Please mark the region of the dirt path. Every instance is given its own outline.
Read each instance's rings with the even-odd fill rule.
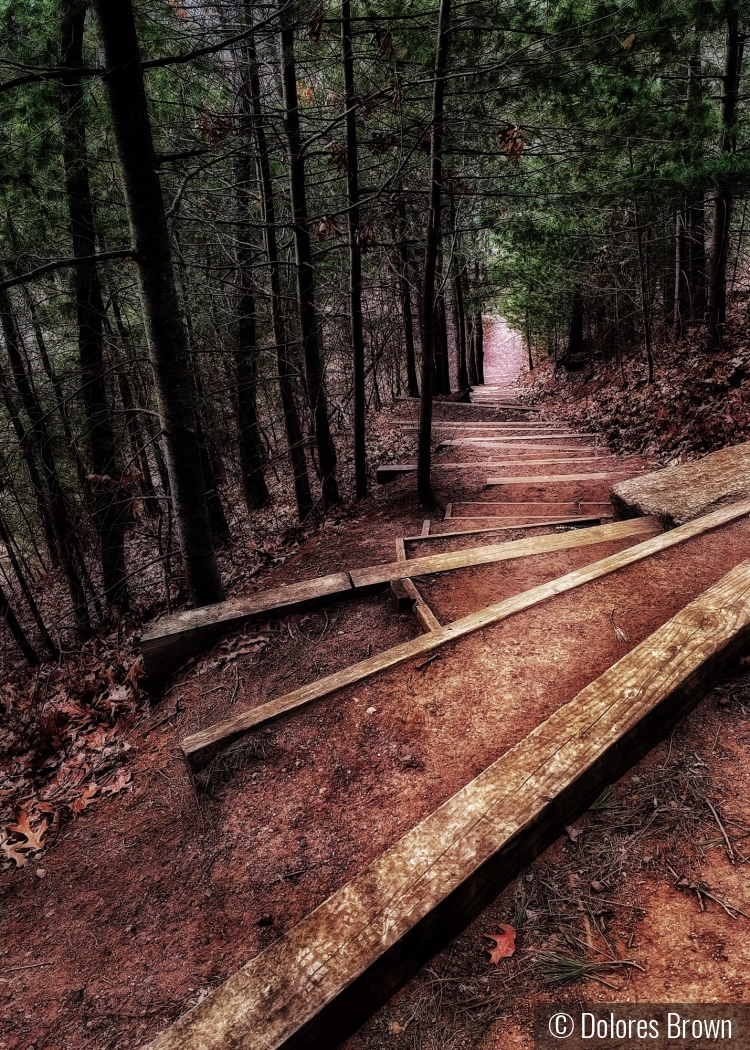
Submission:
[[[750,528],[741,522],[673,549],[455,643],[424,669],[398,668],[322,701],[264,731],[252,745],[214,770],[208,789],[195,795],[176,747],[184,735],[420,633],[413,617],[394,613],[386,594],[249,628],[178,672],[165,699],[131,735],[133,788],[70,822],[43,861],[0,875],[0,1050],[137,1048],[299,919],[743,557],[750,557]],[[584,939],[579,956],[612,950],[647,969],[604,975],[610,986],[578,983],[555,994],[675,999],[695,997],[734,999],[743,993],[733,982],[748,960],[741,923],[716,910],[699,912],[696,894],[665,881],[664,856],[686,826],[710,840],[710,814],[695,792],[705,792],[729,819],[747,819],[743,744],[748,736],[743,707],[709,701],[616,790],[617,805],[586,816],[576,841],[558,842],[470,928],[347,1043],[348,1050],[531,1046],[530,1002],[551,993],[534,967],[539,948],[573,953],[571,928]],[[414,476],[403,476],[379,491],[351,517],[331,518],[321,532],[266,578],[266,585],[394,559],[394,539],[420,533],[425,515],[414,502]],[[470,445],[472,467],[435,473],[435,493],[452,518],[431,520],[432,532],[483,525],[481,519],[516,509],[510,505],[559,501],[607,510],[610,481],[538,482],[487,488],[488,464],[500,459],[500,449]],[[624,548],[625,540],[417,580],[421,593],[443,623]],[[699,860],[683,848],[679,875],[704,878],[747,911],[745,882],[725,858],[721,836]],[[492,323],[485,339],[487,378],[504,385],[524,362],[519,339]],[[520,951],[502,967],[489,967],[483,938],[501,922],[515,923]],[[622,852],[617,820],[625,808],[632,826],[659,807],[660,840],[643,835]],[[440,404],[435,419],[465,423],[496,418],[493,407]],[[539,453],[530,449],[503,473],[542,477],[560,468],[534,464]],[[429,553],[494,541],[463,537],[429,544]],[[439,451],[435,462],[467,461],[466,445]],[[649,464],[633,456],[616,464],[626,475]],[[531,534],[521,528],[503,534],[508,540]],[[615,905],[588,906],[592,894]]]

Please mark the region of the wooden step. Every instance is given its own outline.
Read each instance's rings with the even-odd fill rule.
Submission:
[[[151,1050],[217,1050],[229,1046],[268,1050],[333,1050],[469,924],[611,784],[654,747],[711,690],[750,642],[750,563],[744,561],[551,716],[272,945],[268,947],[153,1042]]]
[[[559,514],[564,511],[575,511],[582,512],[582,508],[586,509],[605,508],[612,510],[609,501],[574,500],[562,501],[460,501],[450,504],[452,511],[451,517],[463,517],[464,515],[454,513],[456,508],[471,507],[508,509],[511,514],[518,514],[527,510],[541,511],[552,514]]]
[[[670,532],[660,535],[606,558],[469,615],[420,638],[414,639],[257,707],[236,717],[185,738],[181,746],[189,765],[195,770],[203,769],[225,748],[248,733],[312,702],[330,695],[339,690],[489,625],[494,624],[563,592],[570,590],[681,543],[705,532],[750,514],[750,503],[742,503],[713,513]]]
[[[478,528],[449,532],[404,537],[404,542],[414,543],[438,540],[443,540],[470,535],[475,535],[517,530],[569,525],[577,525],[586,526],[594,524],[604,524],[611,519],[613,515],[604,515],[598,514],[594,516],[579,515],[575,517],[563,518],[547,518],[533,521],[520,519],[516,521],[511,518],[505,518],[506,523],[509,519],[512,524],[505,524],[484,528]],[[455,517],[449,521],[457,521]]]
[[[605,527],[613,532],[598,533],[596,529],[588,530],[588,537],[575,539],[570,534],[528,539],[497,545],[474,548],[450,554],[383,564],[282,586],[202,608],[184,611],[161,619],[140,640],[145,672],[149,674],[164,673],[174,670],[189,658],[211,645],[218,637],[247,621],[287,615],[359,593],[368,593],[388,584],[391,580],[435,573],[480,564],[486,564],[550,550],[564,549],[642,533],[654,527],[650,519],[637,519]]]
[[[596,472],[577,474],[544,475],[517,477],[491,477],[487,479],[486,486],[533,485],[555,484],[585,481],[610,479],[628,471],[628,467],[618,471]]]
[[[654,540],[649,540],[619,553],[462,618],[419,638],[413,639],[256,707],[228,720],[186,737],[180,745],[188,763],[195,772],[207,767],[221,751],[254,730],[342,689],[489,625],[496,623],[558,594],[600,577],[660,550],[662,546],[652,547]],[[666,547],[690,537],[686,534],[667,534]],[[442,556],[449,559],[466,552]],[[413,561],[433,562],[432,557]]]
[[[400,561],[359,569],[352,569],[349,574],[355,590],[375,590],[395,579],[424,576],[481,565],[494,564],[508,560],[624,539],[654,531],[657,526],[652,518],[640,518],[580,530],[544,536],[528,537],[524,539]]]
[[[606,457],[598,457],[547,458],[539,460],[529,460],[521,457],[516,461],[495,461],[487,460],[433,463],[432,470],[451,470],[504,469],[542,465],[548,466],[556,463],[600,461]],[[417,463],[395,464],[379,464],[376,473],[376,478],[379,483],[384,484],[399,476],[415,473],[417,469]]]
[[[165,673],[173,670],[192,656],[209,646],[230,629],[250,620],[265,619],[271,614],[278,616],[290,615],[352,594],[354,589],[348,573],[337,573],[257,592],[251,595],[195,609],[188,609],[161,619],[141,637],[141,650],[145,671],[149,674]]]

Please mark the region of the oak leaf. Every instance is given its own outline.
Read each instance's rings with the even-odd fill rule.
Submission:
[[[507,924],[500,924],[501,933],[497,935],[493,934],[484,934],[486,938],[494,941],[496,946],[494,949],[487,949],[490,956],[490,962],[495,965],[499,964],[500,960],[512,956],[516,950],[515,942],[516,938],[516,930],[511,926]]]

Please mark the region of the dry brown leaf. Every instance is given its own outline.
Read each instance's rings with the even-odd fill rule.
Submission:
[[[494,941],[496,945],[494,949],[487,949],[490,959],[490,963],[497,965],[501,959],[511,957],[515,952],[516,930],[511,926],[507,924],[500,924],[501,934],[497,935],[491,934],[484,934],[486,938]]]
[[[114,782],[101,788],[101,795],[118,793],[131,785],[132,776],[131,772],[121,771]]]
[[[100,789],[94,782],[90,785],[86,786],[82,794],[76,799],[71,808],[74,813],[79,814],[93,802]]]
[[[20,843],[10,843],[7,841],[0,845],[0,849],[6,859],[13,861],[19,869],[25,864],[28,858],[19,849]]]

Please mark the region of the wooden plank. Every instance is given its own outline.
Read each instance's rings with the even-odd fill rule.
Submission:
[[[474,442],[479,442],[487,440],[497,441],[499,443],[511,445],[525,442],[530,439],[525,435],[508,435],[501,438],[477,438],[471,437],[455,440],[463,443]],[[582,441],[596,444],[599,440],[596,435],[584,434],[564,434],[565,441]],[[555,434],[548,435],[535,433],[532,438],[536,442],[556,441],[561,439],[559,435]]]
[[[140,640],[145,672],[149,674],[164,673],[173,670],[194,654],[209,646],[229,629],[252,619],[266,618],[271,614],[282,616],[308,609],[354,593],[349,575],[345,572],[325,576],[258,592],[249,596],[230,600],[201,608],[186,610],[159,620]]]
[[[524,539],[417,558],[350,570],[349,574],[355,590],[370,590],[377,589],[398,578],[417,577],[481,565],[494,564],[503,561],[623,539],[653,531],[656,526],[653,519],[639,518],[566,533],[537,537],[529,537]]]
[[[430,531],[430,523],[431,525],[430,519],[424,519],[421,534],[424,537],[429,535]]]
[[[397,582],[402,583],[406,591],[412,598],[414,602],[414,613],[423,630],[428,631],[439,629],[441,625],[439,621],[432,611],[430,607],[424,599],[421,593],[410,578],[406,578]]]
[[[333,1050],[424,965],[466,927],[610,785],[671,732],[723,676],[750,641],[750,563],[745,561],[665,624],[475,778],[282,937],[268,947],[154,1041],[151,1050],[218,1050],[227,1046],[271,1050]]]
[[[538,408],[510,402],[503,402],[493,403],[487,406],[481,405],[475,402],[446,402],[434,401],[433,409],[441,405],[445,405],[453,409],[471,409],[479,407],[488,407],[496,409],[534,413],[540,413],[542,410]],[[418,403],[421,399],[404,396],[400,396],[393,399],[396,401],[412,401]]]
[[[581,474],[573,474],[547,475],[519,477],[493,477],[487,479],[486,486],[516,485],[520,484],[537,485],[552,483],[561,483],[608,479],[622,473],[629,468],[624,468],[620,471],[596,472]]]
[[[596,515],[591,517],[581,516],[558,519],[546,519],[539,521],[529,521],[486,528],[463,530],[454,532],[438,533],[433,533],[427,536],[410,536],[404,537],[405,542],[421,542],[435,540],[441,540],[470,535],[475,535],[531,528],[538,528],[561,525],[587,525],[597,523],[603,524],[608,520],[612,520],[612,515]]]
[[[592,445],[601,444],[596,437],[568,433],[564,434],[544,431],[531,434],[506,434],[500,435],[455,437],[443,439],[440,444],[445,446],[468,445],[490,445],[494,447],[510,446],[514,443],[520,443],[532,440],[536,442],[564,441],[568,442],[577,441]]]
[[[489,467],[487,466],[515,469],[531,466],[548,466],[562,464],[589,464],[596,463],[603,468],[608,463],[621,463],[620,457],[596,455],[592,456],[580,455],[566,455],[547,454],[553,458],[535,459],[528,459],[522,455],[518,455],[513,458],[498,462],[491,461],[477,462],[471,465],[473,470],[480,466]],[[450,464],[434,464],[433,469],[439,467],[446,468]],[[469,467],[466,463],[462,461],[458,466]],[[631,469],[624,465],[622,469]]]
[[[523,508],[534,507],[546,507],[558,510],[570,507],[606,507],[611,508],[611,503],[607,501],[579,500],[547,501],[480,501],[461,501],[453,503],[452,507],[519,507]]]
[[[453,504],[451,503],[447,503],[445,511],[445,515],[444,515],[446,519],[452,517],[452,512]]]
[[[669,527],[683,523],[720,506],[750,497],[750,443],[746,442],[715,451],[694,462],[666,468],[616,485],[610,495],[620,517],[632,517],[652,512]],[[647,506],[654,508],[653,512],[644,510]]]
[[[316,700],[330,695],[340,689],[416,657],[482,628],[496,623],[548,599],[594,580],[716,528],[750,514],[750,503],[745,502],[717,511],[558,578],[533,588],[467,616],[421,637],[400,645],[240,715],[233,719],[209,728],[184,739],[181,746],[190,766],[197,770],[207,765],[224,748],[248,733]]]
[[[536,421],[511,422],[507,421],[465,421],[433,420],[433,429],[443,429],[466,430],[470,432],[476,431],[520,433],[533,433],[541,430],[564,434],[571,433],[581,433],[571,428],[558,426],[548,422]],[[419,430],[419,425],[412,420],[394,420],[386,425],[391,428],[401,428],[409,430]]]
[[[390,593],[391,605],[396,613],[401,614],[413,611],[415,599],[411,592],[406,588],[406,581],[398,579],[390,582]]]
[[[185,611],[160,620],[141,640],[144,668],[148,674],[163,673],[173,670],[190,657],[210,645],[228,630],[248,620],[291,614],[352,593],[354,586],[351,574],[340,573],[284,586],[199,609]],[[475,564],[480,564],[523,555],[528,552],[511,544],[502,544],[495,554],[489,553],[495,548],[487,547],[461,552],[455,565],[444,563],[445,568],[425,568],[411,571],[417,560],[406,562],[405,547],[403,560],[356,571],[359,591],[386,585],[393,579]],[[642,519],[617,525],[628,535],[650,528]],[[590,542],[601,542],[592,535]],[[541,542],[524,540],[516,543]],[[399,557],[399,543],[397,539],[397,557]],[[454,556],[441,555],[435,557],[446,558]]]
[[[485,470],[490,468],[501,469],[507,469],[521,466],[552,465],[559,463],[588,462],[586,458],[577,457],[568,459],[552,459],[530,460],[520,458],[516,461],[494,461],[490,460],[449,462],[442,463],[436,462],[432,464],[432,470]],[[376,473],[377,481],[382,484],[386,483],[396,477],[417,472],[416,462],[406,464],[382,464],[378,466]],[[600,461],[608,457],[591,457],[591,461]],[[622,470],[632,469],[624,466]]]
[[[407,556],[406,555],[405,547],[403,538],[398,538],[395,540],[396,552],[396,561],[405,561]]]
[[[395,611],[400,614],[407,612],[413,612],[424,631],[429,631],[441,627],[439,622],[415,585],[410,578],[392,580],[390,586],[391,602]]]
[[[579,522],[589,519],[598,519],[603,517],[609,520],[613,520],[614,514],[605,514],[593,511],[587,514],[583,513],[561,519],[552,514],[524,515],[519,512],[514,514],[504,515],[467,515],[455,516],[450,520],[464,522],[500,522],[517,527],[521,524],[528,524],[539,523],[543,525],[555,523],[564,523],[568,521]]]

